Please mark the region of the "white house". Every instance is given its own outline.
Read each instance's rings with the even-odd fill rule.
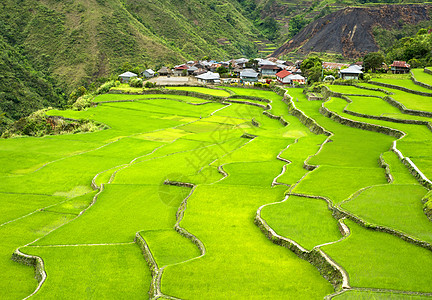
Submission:
[[[279,71],[281,72],[276,73],[276,77],[279,82],[283,84],[290,84],[291,82],[289,75],[292,75],[292,73],[286,70]]]
[[[240,79],[245,82],[257,82],[258,80],[259,73],[256,72],[252,69],[244,69],[244,70],[240,72]]]
[[[148,69],[144,71],[143,74],[146,78],[149,78],[154,77],[155,73],[152,69]]]
[[[126,72],[124,73],[120,75],[119,75],[121,82],[125,82],[125,83],[129,82],[129,80],[133,78],[138,76],[137,74],[130,72]]]
[[[340,77],[343,79],[348,80],[353,79],[357,80],[359,78],[360,74],[364,74],[363,73],[358,67],[353,65],[345,69],[340,70]]]
[[[209,71],[209,72],[196,76],[196,77],[198,80],[198,82],[205,83],[220,83],[220,74],[218,73],[214,73]]]
[[[290,83],[294,83],[297,82],[299,84],[305,84],[306,82],[306,81],[305,77],[302,76],[298,74],[293,74],[288,76],[290,81],[292,82]]]

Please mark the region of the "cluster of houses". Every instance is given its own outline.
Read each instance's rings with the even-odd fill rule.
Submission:
[[[171,69],[165,66],[161,68],[156,72],[151,69],[144,70],[141,75],[146,78],[151,78],[155,76],[194,76],[200,82],[205,84],[212,83],[230,82],[235,81],[241,84],[252,84],[261,80],[275,78],[280,84],[287,85],[298,85],[305,84],[307,80],[301,73],[300,66],[303,61],[296,61],[295,63],[274,58],[262,59],[259,58],[252,61],[246,58],[240,58],[222,62],[213,61],[189,61],[186,63],[178,65]],[[362,61],[351,65],[342,63],[322,62],[323,69],[328,70],[337,70],[340,78],[348,80],[352,79],[357,80],[363,73]],[[390,68],[393,73],[408,73],[410,69],[410,65],[403,61],[394,61]],[[123,82],[128,82],[130,78],[136,77],[139,75],[129,72],[118,75]],[[225,68],[226,73],[230,74],[231,78],[225,79],[221,79],[220,72],[221,68]],[[335,80],[333,76],[327,76],[326,78]]]

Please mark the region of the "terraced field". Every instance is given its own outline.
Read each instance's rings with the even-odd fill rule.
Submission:
[[[141,94],[105,94],[94,98],[95,105],[85,111],[49,111],[48,115],[79,119],[92,119],[108,125],[109,129],[93,133],[0,140],[1,179],[0,184],[0,229],[2,240],[0,247],[0,299],[37,298],[41,299],[78,298],[137,299],[141,298],[190,299],[325,299],[424,299],[432,297],[432,224],[423,211],[422,200],[432,186],[432,177],[431,98],[396,89],[362,83],[361,87],[330,85],[326,101],[308,101],[301,89],[268,91],[255,89],[186,87],[146,91]],[[422,86],[409,87],[422,91]]]

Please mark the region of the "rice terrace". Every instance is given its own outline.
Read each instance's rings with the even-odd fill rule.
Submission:
[[[163,88],[139,89],[134,93],[113,91],[94,97],[92,107],[81,111],[48,110],[47,115],[57,118],[95,120],[107,129],[86,133],[0,139],[1,166],[0,261],[0,299],[74,299],[78,294],[83,298],[104,299],[427,299],[432,297],[432,93],[432,76],[420,69],[412,72],[416,80],[377,78],[369,82],[352,85],[321,85],[322,100],[309,100],[302,88],[272,89],[243,88],[229,85],[211,88],[191,86]]]

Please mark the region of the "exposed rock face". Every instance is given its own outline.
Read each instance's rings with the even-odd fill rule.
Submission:
[[[386,29],[400,28],[405,24],[416,24],[422,21],[430,19],[430,13],[432,10],[432,5],[385,5],[385,6],[361,8],[355,8],[349,7],[338,11],[317,20],[313,22],[300,31],[296,36],[274,52],[271,56],[279,56],[290,52],[296,49],[301,53],[306,54],[310,52],[327,52],[340,53],[346,57],[359,57],[368,52],[378,51],[378,47],[372,33],[373,28],[379,25]]]

